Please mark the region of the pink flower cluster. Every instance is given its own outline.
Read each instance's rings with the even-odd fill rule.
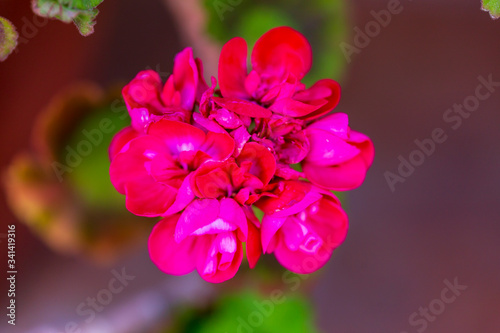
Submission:
[[[282,265],[293,272],[304,274],[316,271],[328,261],[334,249],[344,241],[348,227],[348,219],[338,200],[329,190],[343,191],[358,187],[363,181],[374,156],[373,144],[368,137],[349,128],[347,115],[342,113],[327,114],[339,103],[341,86],[333,80],[323,79],[308,88],[300,81],[312,66],[311,46],[302,34],[288,27],[279,27],[269,31],[257,41],[251,55],[251,71],[247,67],[247,43],[241,38],[234,38],[224,45],[219,59],[218,84],[213,76],[209,87],[203,78],[202,63],[188,47],[175,57],[173,73],[164,85],[156,72],[149,70],[140,72],[122,91],[131,119],[131,126],[117,133],[110,147],[110,174],[113,185],[125,196],[127,209],[137,215],[163,218],[154,228],[148,241],[151,260],[166,274],[183,275],[195,270],[208,282],[222,282],[233,277],[241,264],[244,253],[252,269],[262,253],[273,253]],[[253,206],[265,212],[261,222],[255,215]],[[303,172],[291,167],[300,163]]]

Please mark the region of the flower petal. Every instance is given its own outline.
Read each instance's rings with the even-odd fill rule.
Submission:
[[[291,73],[300,81],[310,69],[312,64],[312,52],[310,44],[302,34],[292,28],[286,27],[278,27],[270,30],[261,37],[259,39],[254,46],[251,58],[253,69],[260,73],[272,73],[278,76],[282,76]]]
[[[175,200],[169,208],[164,214],[165,216],[168,215],[180,212],[183,209],[195,198],[194,194],[190,186],[190,177],[193,175],[191,174],[184,179],[182,184],[177,193]]]
[[[130,126],[127,126],[115,134],[110,144],[109,151],[109,157],[111,162],[117,154],[128,149],[129,142],[139,136],[141,135]]]
[[[128,182],[125,186],[126,204],[127,209],[134,214],[140,216],[153,217],[165,215],[165,213],[175,200],[177,192],[178,190],[168,185],[158,183],[151,179],[151,181]]]
[[[361,155],[363,158],[367,167],[370,167],[374,159],[374,153],[375,155],[374,147],[373,143],[369,137],[361,133],[351,130],[348,142],[354,145],[361,150]]]
[[[149,135],[156,137],[162,140],[169,149],[173,156],[177,156],[184,151],[196,151],[204,142],[206,138],[205,133],[201,130],[189,124],[165,119],[163,119],[150,125],[148,132]]]
[[[315,191],[311,191],[312,187],[310,183],[291,180],[282,182],[283,187],[276,190],[273,197],[267,197],[263,198],[256,203],[256,206],[266,214],[275,217],[282,217],[295,214],[308,206],[312,203],[321,199],[322,195]]]
[[[268,149],[263,146],[259,144],[254,142],[249,142],[251,143],[246,143],[237,159],[237,161],[241,166],[241,162],[248,161],[252,163],[249,173],[257,177],[261,180],[264,185],[267,185],[274,175],[276,168],[276,161],[274,156]]]
[[[277,232],[282,226],[286,221],[288,217],[277,217],[270,215],[265,214],[262,220],[261,231],[261,236],[262,248],[264,253],[268,250],[268,246],[272,239],[276,234]]]
[[[193,235],[211,234],[223,231],[235,230],[237,226],[231,225],[219,218],[220,203],[215,199],[200,199],[194,201],[189,205],[186,208],[180,217],[175,230],[175,238],[177,242],[180,242],[187,237]]]
[[[216,269],[215,273],[211,274],[204,274],[205,266],[204,264],[198,264],[197,270],[201,277],[206,281],[212,283],[220,283],[228,280],[234,277],[240,266],[243,257],[243,253],[242,246],[241,242],[236,242],[236,251],[232,257],[232,260],[230,264],[225,264],[224,270]],[[207,253],[208,249],[204,252]]]
[[[250,268],[253,269],[256,265],[263,251],[262,248],[261,238],[260,231],[260,223],[251,208],[247,207],[244,210],[248,223],[248,238],[246,244],[246,253]]]
[[[160,96],[160,92],[162,88],[162,83],[159,74],[152,70],[146,70],[138,73],[132,81],[123,88],[122,93],[126,104],[129,110],[134,108],[147,107],[152,113],[156,110],[161,110],[164,106]]]
[[[309,97],[303,100],[298,98],[300,97],[296,95],[293,98],[301,100],[306,103],[316,105],[321,102],[323,105],[315,111],[308,114],[302,117],[302,119],[312,120],[326,114],[335,108],[338,104],[340,100],[341,94],[341,88],[338,82],[330,79],[324,79],[320,80],[307,90]],[[329,93],[325,95],[325,91],[329,91]],[[327,103],[323,103],[324,100]]]
[[[299,101],[292,98],[283,98],[279,99],[270,106],[270,109],[274,112],[285,116],[294,117],[304,117],[314,112],[320,108],[328,102],[325,100],[316,100],[312,101],[308,104]]]
[[[248,234],[248,226],[246,217],[244,212],[241,206],[234,200],[230,198],[223,198],[220,202],[220,210],[219,217],[225,221],[230,223],[238,227],[238,228],[242,233],[244,237],[243,241],[246,241]]]
[[[305,159],[308,163],[313,163],[320,166],[327,166],[340,164],[350,160],[359,154],[360,150],[355,146],[348,143],[337,136],[336,135],[321,129],[307,129],[306,132],[310,145],[310,149],[308,154]]]
[[[198,113],[193,113],[193,119],[195,123],[205,129],[205,130],[217,133],[227,133],[227,131],[222,128],[218,123],[213,120],[204,117],[202,114]]]
[[[156,115],[152,113],[146,108],[134,108],[129,110],[129,114],[131,118],[131,125],[137,132],[142,133],[147,133],[148,126],[153,122],[163,118],[162,116]]]
[[[361,154],[359,154],[347,162],[338,165],[328,166],[320,166],[316,164],[309,163],[306,161],[302,163],[303,170],[308,180],[317,185],[331,190],[342,191],[351,190],[360,186],[364,181],[368,167],[365,162]]]
[[[207,91],[209,88],[203,76],[203,65],[201,59],[197,58],[195,58],[195,62],[197,67],[198,77],[198,85],[196,91],[196,96],[195,100],[199,103],[201,102],[201,99],[205,91]]]
[[[232,155],[234,151],[235,147],[235,142],[229,134],[225,134],[209,132],[206,137],[206,140],[200,148],[201,151],[207,154],[214,160],[218,161],[222,161],[226,159]]]
[[[334,134],[340,138],[347,141],[349,137],[348,115],[344,113],[334,113],[314,122],[307,127],[309,129],[321,129]],[[362,142],[366,140],[355,134],[353,139],[349,140],[356,142]]]
[[[273,113],[269,110],[254,103],[244,100],[236,98],[228,98],[212,97],[213,101],[221,107],[225,108],[237,114],[257,118],[270,118]]]
[[[148,242],[149,254],[152,261],[159,269],[165,273],[175,275],[183,275],[192,272],[196,267],[196,261],[193,255],[193,250],[196,246],[196,237],[189,237],[182,242],[176,243],[174,236],[175,226],[180,215],[178,214],[166,218],[158,222],[153,229]]]
[[[247,46],[246,42],[243,38],[237,37],[228,41],[223,47],[220,54],[218,70],[219,84],[221,91],[223,97],[239,98],[240,99],[249,99],[250,97],[245,88],[245,80],[247,76]]]
[[[160,141],[153,137],[147,136],[140,136],[129,142],[126,147],[122,148],[121,152],[115,156],[110,165],[110,178],[113,185],[114,185],[118,192],[125,194],[125,184],[128,182],[147,182],[153,180],[147,169],[147,165],[159,154],[165,154],[166,150],[164,146]]]
[[[174,61],[173,76],[175,91],[179,91],[181,100],[179,105],[186,110],[190,110],[193,108],[196,96],[198,85],[198,79],[199,77],[197,64],[194,59],[192,49],[188,47],[176,55]]]
[[[279,230],[280,238],[274,251],[276,258],[284,267],[293,272],[300,274],[309,274],[321,268],[329,260],[334,249],[338,247],[346,238],[348,227],[348,221],[347,216],[343,210],[333,200],[323,199],[317,203],[312,205],[298,215],[299,223],[291,222],[300,228],[291,228],[288,224],[290,220]],[[293,239],[299,243],[292,244],[286,242],[294,242]]]

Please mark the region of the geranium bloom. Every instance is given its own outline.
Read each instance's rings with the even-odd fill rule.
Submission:
[[[340,87],[337,82],[329,79],[320,80],[307,90],[300,81],[310,69],[312,64],[312,53],[310,45],[303,35],[287,26],[272,29],[266,33],[256,42],[251,55],[252,70],[248,73],[247,66],[247,45],[244,39],[237,37],[232,39],[224,45],[220,56],[218,74],[222,98],[214,97],[215,102],[221,106],[237,113],[249,103],[244,101],[254,101],[274,112],[281,115],[306,119],[313,119],[325,114],[331,110],[337,105],[340,98]]]
[[[365,135],[361,133],[353,131],[348,127],[348,118],[346,114],[342,113],[335,113],[313,123],[307,127],[306,131],[310,144],[310,150],[302,165],[306,177],[315,184],[328,189],[341,191],[353,189],[361,185],[365,178],[367,170],[371,166],[374,156],[374,149],[372,141]]]
[[[112,183],[119,192],[126,195],[126,206],[134,214],[144,216],[161,216],[171,214],[182,210],[194,197],[189,185],[188,175],[195,170],[204,162],[210,160],[224,160],[232,154],[234,149],[234,141],[229,135],[210,132],[206,134],[201,130],[191,125],[171,120],[161,119],[149,127],[148,134],[140,136],[127,143],[113,159],[110,168],[110,174]]]
[[[277,197],[262,198],[256,205],[265,212],[262,222],[261,231],[262,248],[264,252],[274,253],[278,261],[286,268],[296,273],[303,274],[311,273],[322,267],[329,259],[334,249],[340,245],[346,237],[348,226],[348,219],[337,198],[330,193],[316,188],[309,183],[298,181],[286,181],[277,192]]]
[[[247,70],[247,44],[242,38],[235,38],[226,43],[221,52],[218,71],[219,90],[216,77],[212,77],[210,87],[203,81],[201,60],[193,58],[191,49],[186,49],[176,56],[173,73],[163,87],[158,74],[152,71],[142,71],[122,91],[132,121],[131,125],[118,133],[113,140],[109,151],[111,162],[110,172],[112,183],[120,193],[125,194],[127,208],[136,215],[164,217],[152,231],[149,241],[149,250],[152,261],[166,274],[183,275],[195,270],[208,282],[222,282],[234,276],[242,261],[244,242],[249,265],[253,269],[262,253],[273,253],[282,265],[293,272],[304,274],[313,272],[323,266],[346,237],[348,221],[338,199],[325,189],[348,190],[361,185],[373,159],[373,144],[367,136],[350,130],[346,115],[341,113],[325,116],[339,103],[340,87],[334,80],[323,79],[307,89],[301,80],[311,68],[312,58],[311,47],[303,35],[287,26],[269,30],[257,41],[251,55],[252,70]],[[258,220],[253,211],[253,205],[265,212],[262,221]],[[303,172],[292,166],[301,163]]]

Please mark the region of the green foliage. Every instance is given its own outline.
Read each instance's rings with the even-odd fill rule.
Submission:
[[[94,25],[96,24],[95,19],[98,13],[97,9],[83,13],[79,14],[73,21],[76,26],[82,35],[87,36],[93,33],[94,29]]]
[[[262,221],[263,215],[264,217],[264,212],[258,208],[254,205],[251,206],[253,211],[255,215],[259,221]]]
[[[72,172],[68,174],[69,179],[85,201],[93,207],[106,208],[114,208],[123,206],[124,197],[115,190],[110,181],[109,174],[109,161],[108,148],[115,133],[129,124],[131,119],[127,118],[122,120],[119,113],[113,113],[108,107],[91,112],[74,130],[73,135],[66,144],[72,149],[78,152],[79,148],[86,144],[82,142],[88,142],[91,147],[90,153],[86,156],[81,156],[81,163],[74,168]],[[100,124],[104,121],[109,121],[112,129],[111,133],[106,133],[100,130]],[[90,141],[86,133],[99,133],[103,136],[101,140],[95,140],[96,144]],[[85,148],[80,148],[83,152]],[[96,134],[96,138],[100,137]]]
[[[88,36],[94,32],[95,19],[98,13],[97,6],[103,2],[103,0],[33,0],[33,9],[36,14],[44,17],[57,19],[67,23],[73,22],[83,36]]]
[[[0,16],[0,61],[4,61],[15,48],[17,44],[18,34],[14,26],[11,22],[4,18]]]
[[[500,0],[482,0],[482,9],[489,12],[491,17],[494,19],[496,19],[500,17]]]
[[[304,82],[309,85],[322,78],[340,78],[345,62],[342,52],[338,46],[340,42],[344,40],[347,33],[345,9],[343,0],[246,0],[237,1],[219,0],[204,0],[208,15],[207,29],[210,34],[222,43],[234,37],[239,36],[246,39],[250,49],[260,36],[271,28],[284,25],[293,27],[306,35],[312,46],[315,60],[311,72],[304,78]]]
[[[319,331],[314,327],[314,321],[311,306],[304,297],[297,295],[284,294],[278,303],[273,302],[269,294],[265,296],[253,291],[248,290],[223,296],[217,300],[214,308],[203,311],[188,310],[181,314],[180,320],[171,332],[200,333],[214,333],[237,332],[239,327],[239,331],[245,332],[249,329],[243,327],[247,325],[255,333],[315,333]]]

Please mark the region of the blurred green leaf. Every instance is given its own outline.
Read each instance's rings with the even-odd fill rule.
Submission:
[[[11,22],[4,18],[0,16],[0,61],[4,61],[15,48],[17,45],[18,34],[14,26]]]
[[[295,163],[297,164],[291,164],[290,167],[294,170],[300,172],[304,171],[302,169],[302,167],[300,163]]]
[[[81,156],[81,163],[73,169],[73,171],[67,175],[87,203],[94,207],[107,208],[115,208],[123,206],[124,202],[124,196],[118,193],[110,182],[109,171],[110,160],[109,162],[108,148],[115,133],[129,124],[130,118],[121,119],[119,113],[113,113],[110,109],[104,108],[90,113],[88,117],[79,123],[78,127],[74,129],[73,135],[68,142],[67,145]],[[103,132],[100,128],[102,121],[107,121],[113,129],[110,134]],[[85,151],[84,146],[90,147],[90,153],[86,156],[80,153]],[[88,138],[93,137],[93,142]]]
[[[489,12],[491,17],[494,19],[496,19],[500,17],[500,0],[482,0],[482,9]]]
[[[251,206],[253,211],[255,215],[259,221],[262,221],[263,215],[264,217],[264,212],[255,206],[253,205]]]
[[[73,22],[83,36],[88,36],[94,32],[95,19],[98,14],[97,6],[103,2],[103,0],[33,0],[33,11],[39,16],[58,19],[66,23]]]
[[[254,291],[248,290],[224,296],[217,300],[215,307],[206,311],[197,312],[193,311],[185,312],[182,318],[184,322],[174,328],[175,332],[198,333],[222,333],[237,332],[270,333],[314,333],[318,332],[314,325],[312,306],[305,298],[299,295],[284,294],[280,297],[274,299],[269,295],[262,295]]]
[[[96,10],[87,11],[80,13],[73,21],[82,35],[87,36],[93,33],[94,31],[94,25],[96,24],[95,19],[98,13],[98,9],[94,9]]]
[[[307,37],[312,45],[314,56],[313,68],[304,79],[304,83],[309,85],[322,78],[331,78],[338,79],[343,72],[345,60],[341,50],[338,46],[345,38],[347,34],[347,25],[344,0],[311,0],[306,2],[298,0],[265,0],[243,1],[233,5],[237,1],[219,0],[205,0],[205,6],[208,14],[207,31],[220,42],[224,43],[236,36],[243,37],[249,43],[249,50],[261,35],[272,28],[285,25],[297,29]]]

